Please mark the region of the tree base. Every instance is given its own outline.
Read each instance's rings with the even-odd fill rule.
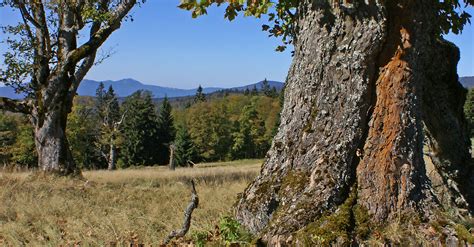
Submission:
[[[455,215],[451,212],[437,210],[430,212],[431,217],[429,219],[425,218],[426,212],[422,214],[415,211],[409,211],[401,212],[398,217],[391,222],[387,222],[384,224],[375,223],[365,207],[357,203],[357,194],[355,189],[353,189],[345,202],[341,205],[332,213],[327,212],[323,213],[321,217],[303,228],[289,235],[281,235],[269,236],[264,240],[259,240],[269,246],[356,246],[360,245],[377,246],[393,245],[410,246],[466,246],[474,244],[474,219],[470,218],[461,220],[457,214]]]

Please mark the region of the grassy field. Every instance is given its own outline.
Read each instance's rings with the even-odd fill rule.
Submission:
[[[93,245],[110,245],[115,243],[124,244],[133,242],[157,246],[171,230],[180,228],[183,218],[183,211],[190,199],[189,179],[193,178],[196,182],[197,192],[200,198],[200,207],[194,211],[190,233],[200,231],[212,230],[222,216],[231,214],[231,208],[237,196],[257,174],[262,160],[245,160],[236,162],[200,164],[193,168],[179,168],[175,171],[170,171],[164,167],[150,168],[141,168],[113,171],[83,171],[84,180],[72,180],[63,178],[40,177],[27,173],[0,173],[0,244],[15,246],[23,245],[34,246],[42,245],[52,246],[80,244],[84,246]]]

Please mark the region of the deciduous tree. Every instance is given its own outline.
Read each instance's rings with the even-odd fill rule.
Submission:
[[[131,9],[136,4],[136,0],[93,0],[89,1],[81,0],[37,1],[3,0],[0,6],[15,9],[21,14],[18,25],[4,27],[3,30],[8,36],[5,41],[9,48],[5,54],[2,68],[0,72],[0,81],[28,95],[22,100],[16,100],[0,97],[0,108],[10,111],[28,114],[34,128],[36,149],[38,154],[38,166],[44,172],[64,175],[79,174],[79,170],[73,159],[66,136],[67,117],[72,108],[73,100],[79,85],[86,74],[96,61],[96,55],[99,48],[115,30],[119,28]],[[83,43],[78,37],[82,35],[86,37]]]
[[[100,129],[101,135],[98,141],[99,148],[102,155],[107,162],[107,170],[113,170],[116,168],[117,154],[117,148],[121,143],[123,139],[121,133],[121,127],[127,114],[127,111],[120,113],[120,106],[116,95],[111,84],[106,92],[104,89],[103,83],[100,83],[96,93],[96,108],[100,119],[101,127]]]

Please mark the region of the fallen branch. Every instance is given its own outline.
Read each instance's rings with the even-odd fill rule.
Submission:
[[[188,165],[192,168],[196,165],[193,161],[189,160],[187,160]]]
[[[184,221],[181,229],[175,230],[174,230],[168,235],[164,241],[165,245],[169,243],[173,238],[177,238],[184,237],[185,235],[189,230],[191,223],[191,219],[193,211],[197,208],[199,203],[199,199],[195,188],[195,184],[193,180],[191,180],[192,190],[191,202],[188,205],[184,213]]]

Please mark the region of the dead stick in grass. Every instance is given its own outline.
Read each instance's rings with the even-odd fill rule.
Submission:
[[[191,224],[191,220],[193,211],[197,208],[199,203],[199,199],[195,188],[195,184],[193,180],[191,180],[192,190],[191,202],[189,204],[186,209],[184,213],[184,221],[181,229],[175,230],[174,230],[168,235],[164,241],[165,245],[169,243],[173,238],[177,238],[184,237],[185,235],[189,230]]]

